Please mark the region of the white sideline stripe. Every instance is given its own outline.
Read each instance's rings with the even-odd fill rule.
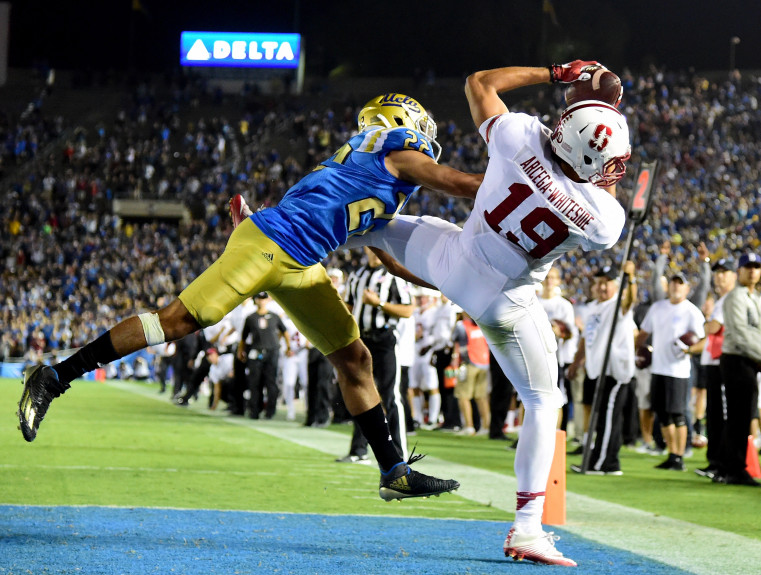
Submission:
[[[679,520],[574,493],[568,491],[566,500],[568,523],[560,528],[583,538],[649,558],[697,575],[715,575],[719,573],[752,573],[758,570],[758,559],[761,555],[761,541],[732,533]],[[421,464],[422,471],[431,475],[456,477],[462,484],[456,495],[512,513],[515,508],[516,481],[514,477],[451,462],[428,456]],[[273,420],[250,420],[229,416],[225,421],[254,429],[259,432],[334,456],[344,455],[348,445],[348,436],[325,429],[310,428],[289,422]],[[167,400],[150,391],[132,384],[109,380],[109,385],[157,400]],[[562,540],[559,547],[562,552]]]
[[[137,471],[149,473],[176,473],[210,475],[228,475],[251,476],[281,476],[282,473],[255,471],[218,470],[196,469],[161,468],[141,467],[105,466],[71,465],[33,465],[11,464],[0,464],[0,469],[31,469],[65,471],[99,471],[122,472],[132,472]]]

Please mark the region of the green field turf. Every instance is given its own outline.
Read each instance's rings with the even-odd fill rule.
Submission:
[[[153,383],[107,384],[79,381],[61,398],[54,401],[35,443],[27,444],[17,429],[16,408],[22,387],[17,380],[0,380],[2,457],[0,461],[1,503],[39,505],[97,505],[225,509],[340,514],[385,514],[506,521],[512,518],[503,511],[456,495],[386,504],[377,495],[378,472],[373,466],[337,465],[331,455],[256,430],[256,423],[209,413],[198,403],[185,410],[169,403],[165,394],[160,401]],[[744,487],[717,485],[695,475],[691,470],[705,465],[704,449],[688,460],[689,473],[654,470],[660,459],[622,449],[623,477],[580,476],[569,472],[567,479],[568,491],[760,540],[761,490]],[[421,432],[409,441],[431,457],[511,476],[514,453],[505,444],[480,437],[463,437],[437,432]],[[333,425],[329,430],[345,434],[347,450],[351,425]],[[416,465],[425,472],[425,460]],[[569,456],[569,464],[582,458]],[[283,428],[297,426],[282,421]],[[318,435],[323,430],[308,430]]]

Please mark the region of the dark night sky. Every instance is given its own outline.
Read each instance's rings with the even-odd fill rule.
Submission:
[[[729,67],[730,37],[742,38],[734,54],[739,69],[761,69],[761,0],[631,0],[554,0],[558,26],[542,15],[542,0],[421,0],[415,1],[319,0],[222,0],[201,2],[197,0],[140,0],[148,14],[131,11],[132,0],[55,1],[51,0],[12,0],[9,63],[13,67],[27,67],[43,61],[56,68],[126,69],[131,59],[138,68],[160,70],[178,66],[179,35],[182,30],[299,32],[304,35],[308,73],[325,74],[341,64],[357,75],[410,76],[415,68],[434,69],[438,76],[461,76],[474,70],[512,64],[536,65],[579,58],[599,60],[615,70],[626,66],[636,71],[653,62],[675,69],[717,70]]]

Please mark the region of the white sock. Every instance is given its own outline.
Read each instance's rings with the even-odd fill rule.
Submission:
[[[441,407],[441,397],[439,393],[434,394],[429,394],[429,425],[437,425]]]
[[[545,499],[544,495],[554,454],[555,445],[557,412],[556,408],[544,408],[542,409],[527,409],[524,416],[521,436],[517,448],[514,466],[517,482],[518,499],[514,527],[522,533],[536,534],[542,531],[541,519]]]
[[[414,419],[420,424],[424,423],[423,398],[424,399],[422,395],[413,395],[413,405]]]

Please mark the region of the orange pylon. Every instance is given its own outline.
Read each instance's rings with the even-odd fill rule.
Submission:
[[[750,476],[757,479],[761,477],[761,467],[759,464],[759,455],[756,449],[753,436],[749,434],[748,439],[746,458],[746,469]]]
[[[561,430],[557,430],[554,456],[547,485],[542,520],[543,523],[549,525],[564,525],[566,522],[566,432]]]

